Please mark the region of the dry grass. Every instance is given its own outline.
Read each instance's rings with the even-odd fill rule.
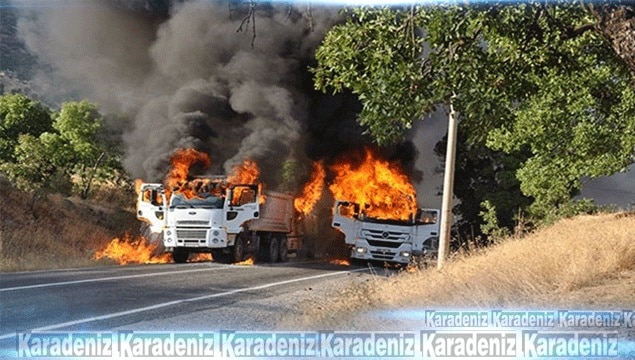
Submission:
[[[342,291],[312,301],[301,308],[304,315],[291,321],[296,322],[305,319],[313,324],[327,324],[331,321],[365,309],[406,307],[419,308],[526,308],[531,306],[546,308],[561,306],[568,308],[633,308],[635,303],[635,214],[622,213],[580,217],[564,220],[520,239],[511,238],[495,246],[473,254],[455,255],[442,271],[431,268],[352,285]]]
[[[60,196],[51,195],[40,199],[16,190],[0,179],[0,272],[75,267],[95,265],[95,261],[91,259],[95,251],[116,236],[120,235],[127,230],[139,228],[133,213],[117,208],[110,208],[107,204],[101,203],[92,204],[74,199],[67,199]]]

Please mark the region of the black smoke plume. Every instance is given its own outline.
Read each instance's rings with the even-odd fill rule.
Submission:
[[[327,30],[342,19],[338,14],[339,9],[302,3],[279,3],[231,1],[111,1],[80,1],[19,2],[18,32],[29,50],[38,58],[39,66],[33,80],[41,93],[54,103],[72,98],[86,98],[100,104],[103,112],[117,114],[118,122],[110,125],[120,130],[125,154],[123,165],[131,175],[149,181],[160,181],[166,173],[170,153],[179,148],[192,147],[209,153],[212,158],[212,173],[224,173],[247,157],[255,160],[261,168],[261,179],[272,188],[278,183],[284,163],[290,159],[304,164],[310,160],[331,159],[370,143],[355,120],[360,105],[351,94],[332,96],[314,92],[308,67],[314,64],[313,54]],[[412,170],[416,151],[410,142],[383,151],[386,157],[403,161],[407,169]]]

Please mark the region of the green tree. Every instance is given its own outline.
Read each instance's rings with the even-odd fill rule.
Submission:
[[[581,186],[581,178],[609,175],[627,168],[633,161],[633,150],[635,146],[635,95],[630,80],[625,76],[616,76],[615,67],[598,62],[568,74],[553,73],[541,79],[538,93],[519,107],[514,120],[508,127],[495,129],[490,133],[488,144],[492,148],[510,152],[526,148],[530,149],[532,155],[517,172],[523,193],[534,196],[533,212],[544,217],[561,206],[566,206],[572,195],[576,195]]]
[[[95,105],[85,101],[64,103],[55,118],[53,126],[58,132],[59,140],[50,142],[57,145],[59,157],[56,162],[66,168],[69,176],[76,176],[79,195],[83,198],[87,197],[88,192],[107,151],[98,139],[98,132],[102,125],[102,118]]]
[[[316,54],[318,64],[314,69],[316,89],[338,92],[346,88],[357,94],[364,107],[358,120],[378,143],[385,144],[400,139],[415,119],[427,114],[432,108],[446,103],[455,94],[454,106],[460,114],[460,126],[469,145],[485,144],[492,149],[522,155],[516,171],[522,193],[533,201],[532,210],[540,216],[566,203],[580,189],[580,177],[609,175],[633,162],[634,142],[632,76],[611,47],[595,29],[596,20],[582,4],[529,2],[511,5],[462,5],[419,7],[365,7],[348,10],[347,22],[331,29]]]
[[[52,121],[50,112],[46,106],[21,94],[7,94],[0,97],[0,162],[9,162],[15,160],[14,155],[14,149],[18,144],[19,136],[25,134],[29,134],[36,137],[43,133],[52,129]]]
[[[65,194],[69,194],[72,188],[72,184],[68,175],[64,168],[57,165],[58,161],[52,159],[59,157],[59,138],[53,134],[49,133],[42,133],[39,138],[29,134],[21,135],[14,150],[14,155],[15,161],[2,164],[0,170],[8,175],[13,184],[19,189],[35,194],[40,194],[43,192],[56,192]]]
[[[66,193],[72,191],[83,198],[87,197],[94,183],[108,181],[122,173],[117,150],[102,137],[103,120],[95,105],[85,101],[77,102],[73,101],[62,104],[60,111],[54,114],[51,131],[41,133],[38,137],[28,134],[22,134],[13,150],[13,161],[1,165],[0,170],[6,173],[16,186],[27,191],[46,190]]]

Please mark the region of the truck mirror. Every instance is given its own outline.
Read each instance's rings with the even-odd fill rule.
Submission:
[[[228,204],[232,205],[233,197],[233,189],[228,189],[226,193],[226,197]]]

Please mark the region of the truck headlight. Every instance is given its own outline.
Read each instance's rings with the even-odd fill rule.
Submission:
[[[167,230],[166,233],[166,235],[171,236],[169,235],[173,235],[172,234],[171,230]]]
[[[401,251],[399,255],[402,257],[410,257],[411,255],[410,251]]]
[[[172,243],[173,239],[172,241],[172,238],[168,237],[166,240],[167,243]]]
[[[356,247],[355,250],[357,253],[362,254],[366,253],[367,251],[368,250],[364,247]]]

